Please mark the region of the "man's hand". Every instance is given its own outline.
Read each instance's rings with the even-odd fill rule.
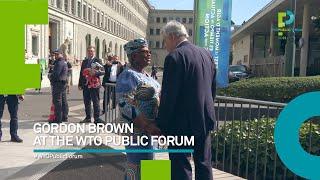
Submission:
[[[161,130],[154,124],[156,123],[151,123],[145,127],[145,132],[149,135],[160,136],[161,134]]]
[[[92,69],[89,71],[90,75],[91,76],[95,76],[96,75],[96,71]]]

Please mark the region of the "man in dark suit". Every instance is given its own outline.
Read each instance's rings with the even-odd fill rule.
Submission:
[[[190,148],[194,149],[193,157],[195,164],[195,174],[196,180],[213,180],[211,160],[211,143],[210,132],[213,128],[215,119],[214,106],[216,83],[215,79],[216,71],[214,62],[210,54],[206,49],[195,46],[187,40],[188,36],[186,29],[182,24],[176,21],[170,21],[162,30],[162,34],[164,38],[165,47],[169,53],[165,60],[162,87],[158,121],[156,122],[164,135],[185,136],[194,136],[195,142],[194,147],[168,147],[172,149],[183,148],[181,149]],[[172,154],[170,153],[172,180],[192,180],[192,169],[188,159],[191,154]]]
[[[52,96],[53,102],[55,109],[55,113],[56,119],[54,123],[68,122],[68,111],[69,111],[66,94],[67,81],[67,77],[68,67],[66,62],[63,56],[63,52],[59,49],[58,49],[54,51],[55,55],[55,64],[53,68],[52,74],[50,78],[51,83],[52,87]]]
[[[94,122],[97,123],[105,123],[102,119],[98,118],[100,117],[100,91],[101,83],[99,86],[95,87],[91,87],[87,86],[89,85],[87,80],[83,74],[84,70],[88,68],[92,68],[93,64],[97,63],[101,66],[100,70],[96,71],[90,71],[91,75],[96,77],[100,79],[100,76],[104,75],[104,69],[102,65],[102,61],[96,57],[95,56],[95,47],[91,46],[90,45],[87,49],[87,56],[83,62],[82,63],[80,73],[79,82],[78,86],[79,90],[83,90],[83,96],[86,116],[84,120],[79,123],[87,123],[91,122],[91,102],[93,103],[94,115]]]
[[[103,78],[103,85],[105,89],[104,96],[103,109],[103,113],[105,113],[106,107],[105,108],[106,102],[108,106],[110,102],[110,98],[112,98],[112,104],[113,110],[116,106],[115,89],[106,87],[105,84],[107,83],[116,84],[117,78],[119,75],[123,70],[123,66],[119,60],[119,57],[116,55],[113,56],[109,54],[108,59],[104,67],[105,69],[105,74]],[[104,101],[107,100],[107,102]]]

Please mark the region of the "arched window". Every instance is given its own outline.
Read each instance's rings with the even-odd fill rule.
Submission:
[[[123,47],[124,46],[120,45],[120,61],[124,61],[123,56]]]
[[[91,35],[89,34],[87,34],[85,38],[86,42],[86,50],[91,44]]]
[[[102,46],[103,46],[102,58],[104,59],[107,53],[107,49],[106,40],[103,40]]]
[[[110,41],[108,49],[108,53],[112,53],[113,49],[112,45],[112,41]]]
[[[118,44],[116,42],[115,47],[115,55],[118,55]]]
[[[99,56],[100,54],[100,42],[97,36],[95,39],[95,41],[96,53],[96,57],[99,58],[101,57]]]

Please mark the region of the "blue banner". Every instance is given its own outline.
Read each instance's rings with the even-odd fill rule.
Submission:
[[[228,86],[228,76],[230,47],[231,37],[231,18],[232,0],[196,0],[195,18],[196,22],[195,41],[198,46],[208,49],[211,53],[214,59],[217,66],[217,87],[223,88]]]

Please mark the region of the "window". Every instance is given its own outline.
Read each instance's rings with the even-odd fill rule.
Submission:
[[[150,35],[154,35],[154,29],[150,28]]]
[[[33,35],[32,38],[32,52],[34,56],[38,56],[39,48],[39,36],[35,35]]]
[[[107,17],[103,18],[105,19],[105,28],[104,26],[105,30],[108,30],[108,24]]]
[[[89,22],[92,22],[92,11],[90,6],[88,9],[88,18]]]
[[[97,15],[97,24],[100,28],[101,25],[100,20],[100,12],[98,12]]]
[[[150,23],[154,23],[154,17],[150,17],[149,20]]]
[[[156,29],[156,35],[160,35],[160,29]]]
[[[83,19],[86,20],[87,20],[87,9],[86,5],[83,5]]]
[[[149,47],[152,48],[153,48],[153,41],[149,41]]]
[[[67,12],[69,12],[69,0],[64,0],[64,10]]]
[[[193,22],[193,18],[189,18],[189,23],[192,24]]]
[[[56,7],[60,9],[62,8],[61,0],[56,0]]]
[[[111,30],[111,26],[110,19],[108,19],[108,23],[107,21],[108,26],[107,30],[110,31]]]
[[[109,22],[111,22],[110,29],[111,32],[113,32],[113,28],[114,24],[112,20]]]
[[[187,21],[187,19],[186,18],[182,18],[182,23],[186,23]]]
[[[77,14],[80,19],[81,17],[81,3],[82,2],[78,1]]]
[[[193,36],[193,32],[192,29],[189,29],[189,33],[188,31],[189,36]]]
[[[91,44],[91,35],[89,34],[87,34],[85,38],[86,42],[86,50]]]
[[[244,58],[244,63],[247,63],[248,61],[248,55],[245,55]]]
[[[160,17],[157,17],[156,20],[157,23],[160,23]]]
[[[160,48],[160,42],[158,41],[156,41],[156,48]]]
[[[97,24],[97,17],[96,19],[97,16],[96,11],[97,10],[93,9],[93,24]]]
[[[163,19],[163,23],[167,23],[167,18],[165,16]]]
[[[75,9],[76,9],[76,5],[75,1],[77,0],[71,0],[71,12],[74,16],[76,14]]]
[[[265,35],[261,35],[257,34],[259,35],[254,35],[253,42],[253,46],[254,50],[253,55],[254,58],[265,58],[266,56],[266,44],[267,42],[266,37]]]

